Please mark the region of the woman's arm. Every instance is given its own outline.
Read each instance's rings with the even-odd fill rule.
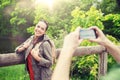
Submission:
[[[32,35],[31,37],[27,39],[27,40],[17,47],[16,46],[15,52],[18,53],[19,53],[27,49],[30,44],[33,37]]]
[[[120,49],[117,47],[119,46],[117,46],[110,41],[109,41],[104,44],[104,45],[109,53],[110,54],[111,54],[116,61],[116,62],[120,64]]]
[[[52,80],[69,80],[70,66],[72,57],[74,52],[78,46],[81,42],[82,40],[79,39],[79,32],[80,28],[79,27],[76,29],[77,30],[71,33],[65,37],[63,47],[60,54],[57,64],[55,68],[52,76]]]

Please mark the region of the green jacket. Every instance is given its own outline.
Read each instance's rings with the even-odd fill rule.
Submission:
[[[36,61],[32,56],[32,66],[34,73],[34,80],[51,80],[52,70],[51,72],[52,60],[52,51],[51,46],[49,42],[50,40],[47,35],[44,35],[44,37],[41,44],[39,46],[39,56],[41,57],[41,61],[37,62],[39,61]],[[17,51],[18,48],[23,46],[25,43],[29,42],[30,39],[31,43],[29,47],[24,51],[25,55],[25,61],[26,61],[28,60],[26,60],[30,52],[33,47],[32,41],[33,39],[34,34],[33,36],[32,36],[29,38],[23,43],[19,46],[17,47],[15,51],[17,52],[15,53],[19,53]],[[27,66],[27,62],[26,63]]]

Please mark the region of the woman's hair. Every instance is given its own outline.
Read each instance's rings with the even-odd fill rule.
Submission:
[[[40,21],[45,23],[46,25],[46,32],[48,28],[48,22],[44,20],[40,20]]]

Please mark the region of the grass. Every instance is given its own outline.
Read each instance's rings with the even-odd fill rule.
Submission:
[[[26,71],[25,70],[25,65],[21,64],[23,65],[18,65],[5,67],[0,67],[0,80],[29,80],[29,77]],[[26,77],[25,78],[25,76],[26,76]]]

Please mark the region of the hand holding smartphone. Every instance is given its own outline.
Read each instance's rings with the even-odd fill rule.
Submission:
[[[80,32],[80,39],[93,39],[97,38],[96,31],[93,29],[81,29]]]

